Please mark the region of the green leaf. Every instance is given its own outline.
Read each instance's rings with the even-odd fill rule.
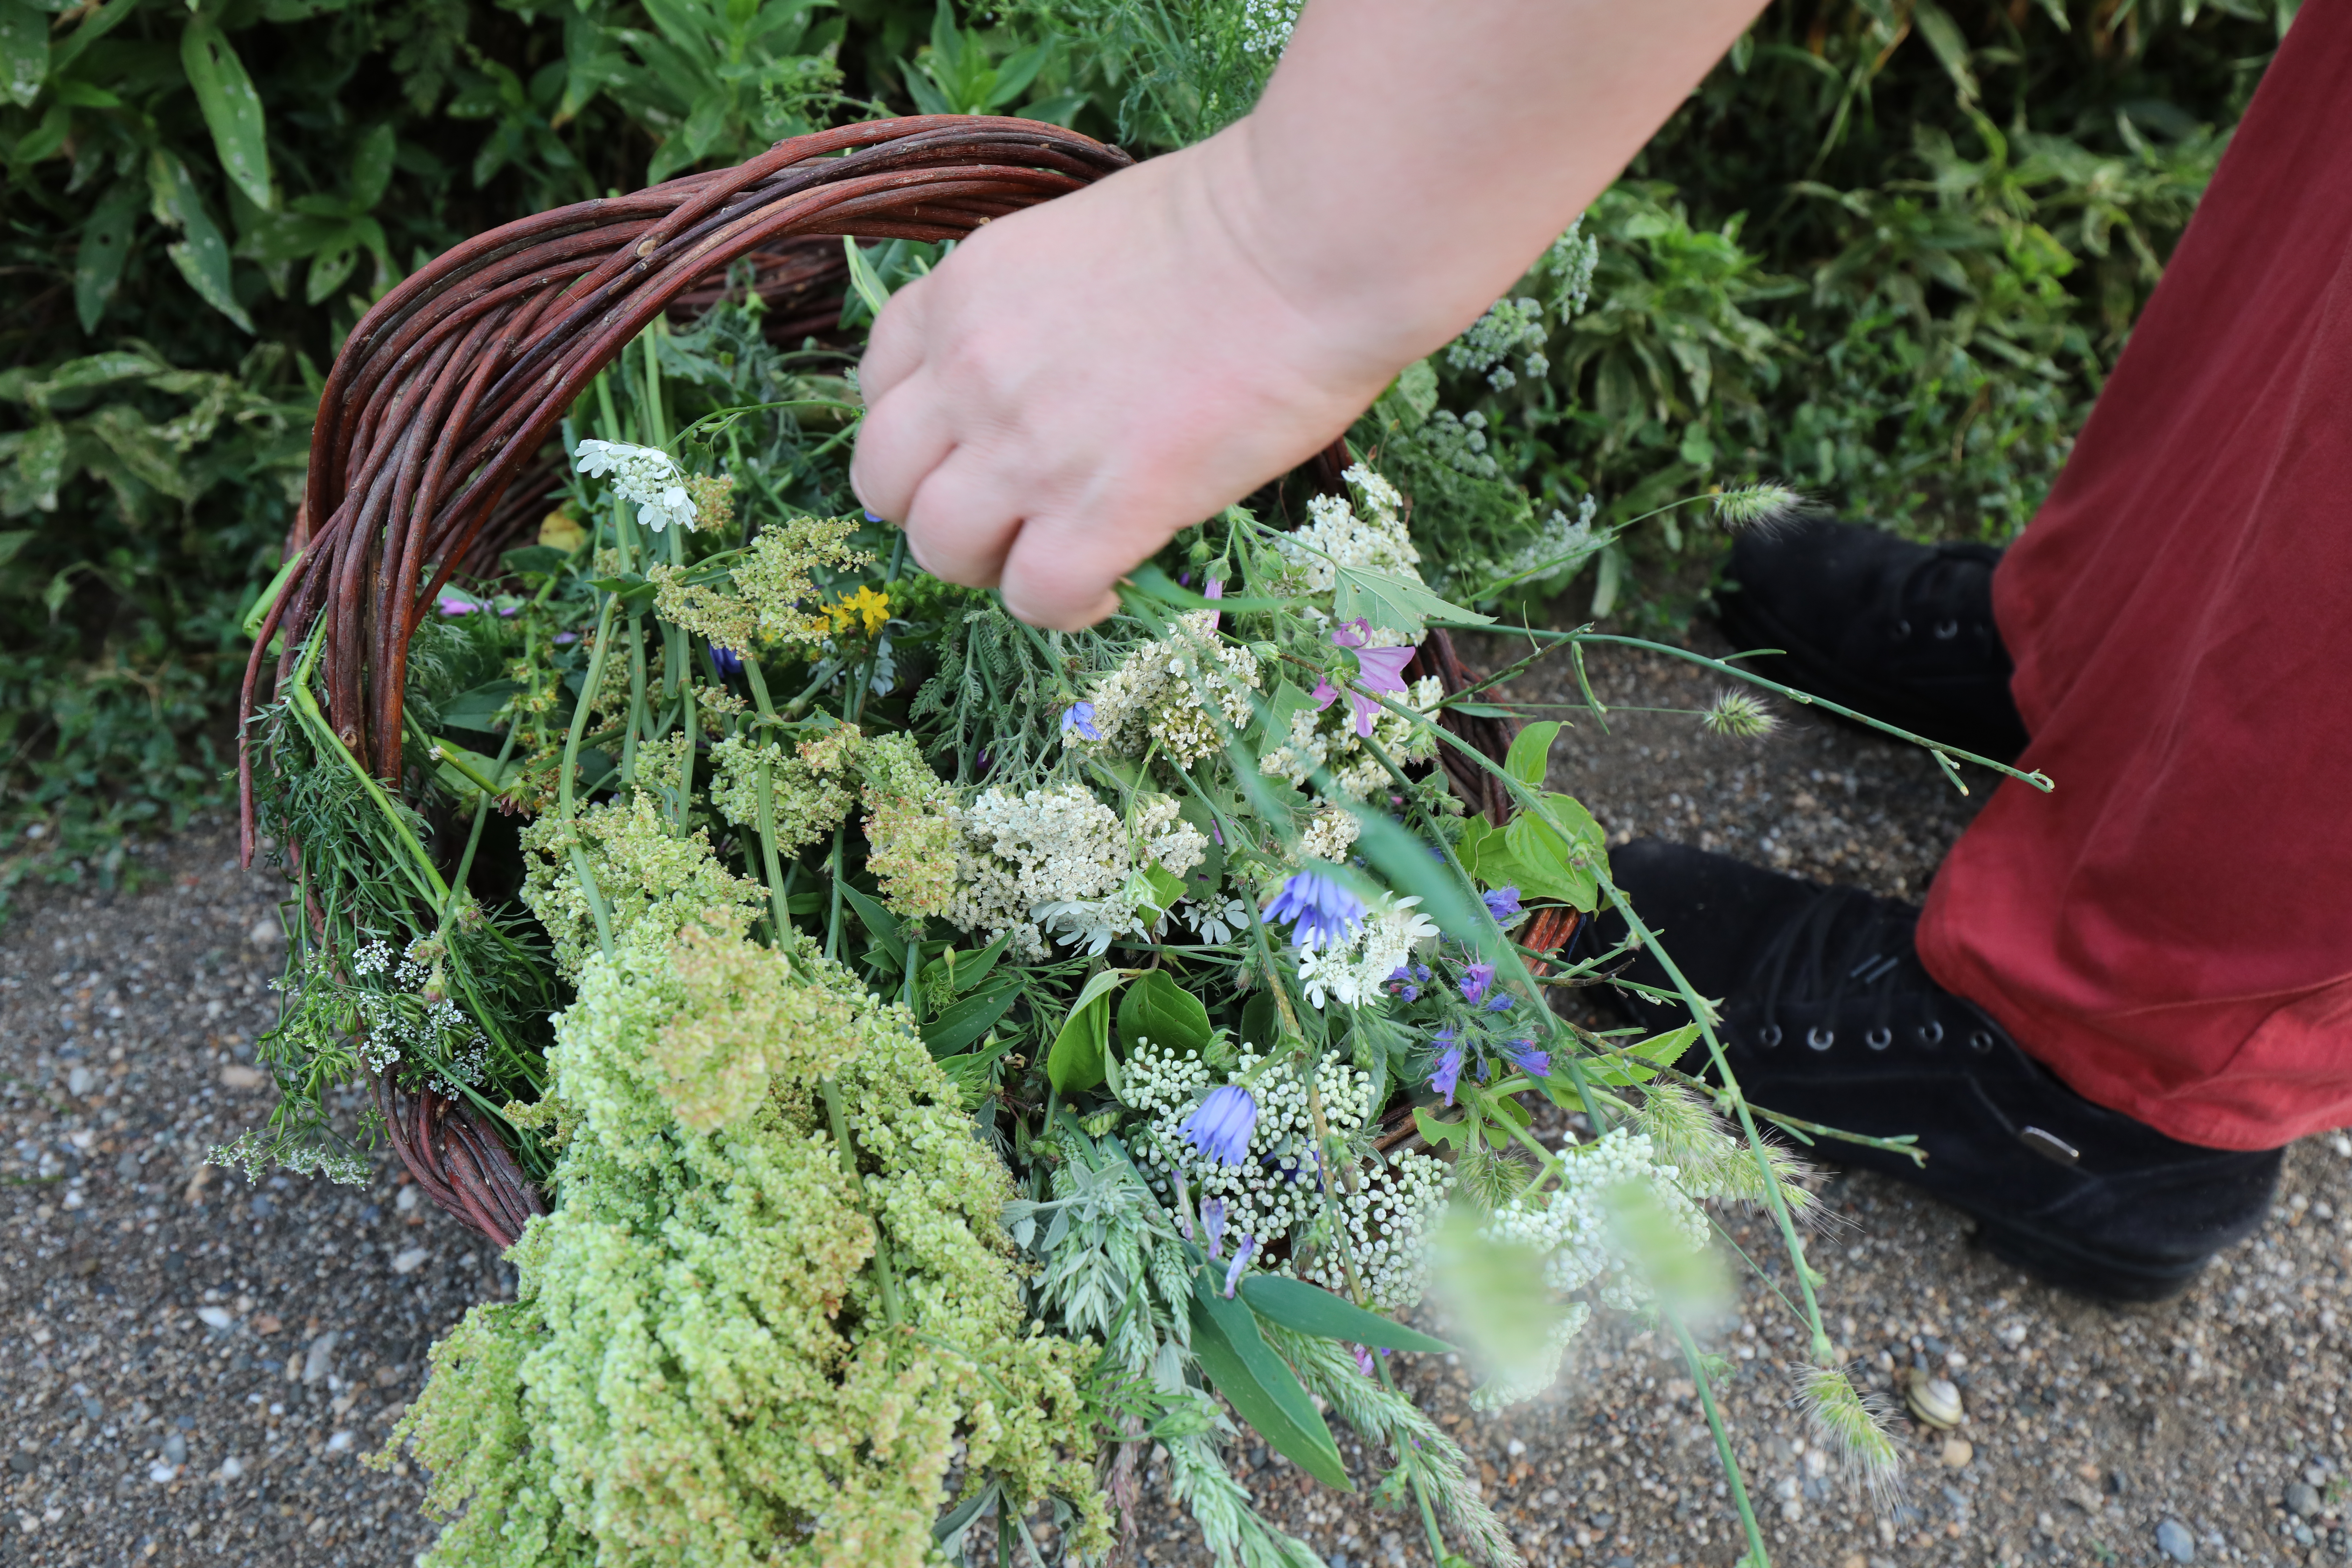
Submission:
[[[656,587],[648,578],[632,574],[591,579],[590,586],[614,595],[619,599],[622,609],[631,611],[639,610],[652,604],[656,595]]]
[[[0,0],[0,96],[20,108],[29,107],[38,96],[49,69],[48,20],[26,0]]]
[[[1916,0],[1912,19],[1965,100],[1973,101],[1980,93],[1972,67],[1971,57],[1964,34],[1951,16],[1934,0]]]
[[[1143,878],[1153,892],[1151,901],[1139,913],[1149,912],[1154,924],[1184,896],[1187,889],[1185,881],[1153,861],[1143,868]]]
[[[1404,635],[1418,635],[1432,619],[1454,624],[1491,625],[1492,617],[1452,604],[1417,582],[1401,574],[1370,568],[1340,566],[1335,569],[1334,618],[1342,623],[1362,618],[1374,626]]]
[[[1563,725],[1560,721],[1543,721],[1526,725],[1514,739],[1506,759],[1505,771],[1529,789],[1541,790],[1547,781],[1549,750]]]
[[[499,713],[523,687],[518,681],[501,679],[474,687],[454,698],[441,708],[439,717],[444,727],[486,731],[493,731]]]
[[[1259,1318],[1317,1337],[1378,1347],[1435,1353],[1454,1352],[1454,1346],[1363,1309],[1311,1283],[1277,1275],[1252,1275],[1242,1282],[1237,1292]]]
[[[1142,973],[1122,996],[1118,1008],[1118,1032],[1123,1048],[1131,1052],[1138,1039],[1149,1039],[1170,1052],[1206,1051],[1213,1035],[1204,1005],[1165,971],[1154,970]]]
[[[1415,1106],[1412,1113],[1417,1133],[1426,1142],[1433,1145],[1458,1147],[1465,1145],[1472,1129],[1467,1120],[1454,1121],[1443,1120],[1432,1114],[1426,1107]]]
[[[36,537],[38,531],[31,530],[0,531],[0,567],[5,567],[21,551],[25,544]]]
[[[1225,856],[1214,814],[1206,802],[1197,796],[1187,796],[1180,810],[1180,818],[1198,830],[1208,842],[1202,859],[1182,875],[1188,891],[1205,903],[1213,896],[1222,884]]]
[[[192,20],[183,34],[181,49],[183,67],[212,137],[224,171],[257,206],[268,210],[275,206],[261,101],[242,62],[218,26],[201,17]]]
[[[1197,1276],[1191,1309],[1194,1351],[1207,1377],[1250,1428],[1299,1468],[1337,1490],[1355,1489],[1325,1422],[1291,1368],[1265,1344],[1251,1310],[1240,1300],[1223,1298],[1205,1269]]]
[[[375,207],[389,185],[397,149],[396,137],[391,123],[385,122],[373,127],[362,140],[354,154],[352,179],[352,207],[354,212],[364,212]]]
[[[356,238],[347,227],[341,236],[330,241],[312,256],[306,276],[304,293],[306,303],[315,306],[328,300],[356,269],[360,250]]]
[[[1091,977],[1076,997],[1050,1049],[1045,1066],[1049,1081],[1064,1098],[1094,1088],[1103,1082],[1111,1017],[1110,994],[1129,976],[1129,971],[1105,969]]]
[[[907,941],[897,920],[877,900],[853,887],[836,875],[835,882],[882,951],[903,971],[907,962]]]
[[[184,239],[166,247],[168,256],[198,297],[249,334],[257,330],[232,290],[229,251],[219,229],[205,208],[184,163],[174,154],[159,150],[151,156],[149,168],[151,193],[158,219],[182,230]]]
[[[1290,601],[1276,597],[1226,597],[1213,601],[1174,582],[1160,566],[1148,563],[1131,570],[1121,584],[1142,597],[1181,611],[1211,609],[1224,613],[1253,613],[1289,608]]]
[[[1400,372],[1393,384],[1393,391],[1397,400],[1412,416],[1412,424],[1416,427],[1427,419],[1436,407],[1440,395],[1438,377],[1433,366],[1426,357],[1413,362]]]
[[[1622,1087],[1651,1082],[1662,1068],[1673,1066],[1700,1037],[1699,1026],[1692,1023],[1622,1047],[1619,1051],[1579,1061],[1588,1079]]]
[[[854,237],[844,236],[844,245],[854,288],[874,316],[878,319],[891,294]]]
[[[552,546],[530,545],[508,551],[501,557],[502,563],[512,573],[553,575],[571,559],[571,552]]]
[[[1444,705],[1447,710],[1467,716],[1503,719],[1517,718],[1515,710],[1492,704],[1475,702],[1449,702]]]
[[[1564,838],[1529,811],[1520,812],[1504,831],[1505,845],[1521,874],[1521,893],[1558,899],[1589,914],[1597,908],[1599,890],[1598,872],[1607,867],[1605,834],[1579,802],[1566,795],[1549,792],[1538,798],[1571,837]],[[1486,863],[1482,846],[1482,868]]]
[[[967,996],[947,1006],[922,1032],[923,1040],[935,1058],[954,1054],[994,1026],[1021,994],[1018,983],[1009,984]]]
[[[55,511],[58,506],[58,493],[66,477],[68,440],[63,426],[54,420],[46,420],[26,434],[17,449],[16,464],[18,482],[37,510]]]
[[[83,225],[75,265],[75,295],[77,312],[85,333],[94,333],[116,290],[133,233],[142,194],[134,180],[123,179],[110,187]]]
[[[1008,930],[968,959],[963,959],[955,963],[951,971],[954,988],[957,993],[969,994],[978,989],[987,979],[1009,945],[1012,932]]]
[[[88,13],[70,37],[52,48],[49,65],[53,73],[62,73],[79,54],[125,19],[140,5],[140,0],[112,0],[93,12]]]

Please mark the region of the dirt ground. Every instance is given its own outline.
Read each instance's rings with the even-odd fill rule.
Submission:
[[[425,1350],[473,1301],[511,1289],[505,1265],[398,1181],[388,1157],[366,1190],[278,1176],[257,1185],[202,1163],[205,1150],[267,1114],[249,1042],[269,1016],[281,942],[269,881],[238,873],[219,829],[192,831],[149,857],[156,879],[141,893],[35,892],[0,936],[0,1564],[405,1564],[430,1542],[417,1475],[362,1467],[421,1380]],[[1833,1178],[1825,1192],[1836,1220],[1812,1245],[1829,1321],[1866,1389],[1892,1390],[1899,1372],[1922,1364],[1958,1385],[1968,1415],[1954,1438],[1899,1422],[1911,1461],[1900,1503],[1883,1514],[1846,1488],[1790,1403],[1803,1341],[1774,1298],[1771,1237],[1731,1228],[1765,1265],[1711,1336],[1738,1368],[1725,1408],[1776,1563],[1794,1568],[1961,1564],[2346,1562],[2343,1302],[2352,1262],[2352,1141],[2336,1136],[2294,1148],[2273,1221],[2172,1304],[2118,1310],[2060,1297],[1970,1247],[1968,1221],[1874,1177]],[[1671,710],[1701,706],[1717,682],[1674,661],[1622,654],[1592,661],[1610,725],[1583,722],[1556,749],[1554,785],[1580,795],[1619,839],[1649,831],[1915,899],[1971,811],[1924,755],[1797,715],[1768,741],[1721,742]],[[1486,1489],[1530,1563],[1728,1568],[1742,1550],[1714,1451],[1682,1363],[1636,1321],[1591,1331],[1551,1395],[1491,1416],[1469,1412],[1462,1370],[1423,1361],[1406,1377],[1479,1460]],[[1429,1563],[1417,1521],[1320,1489],[1260,1450],[1248,1456],[1260,1494],[1336,1568]],[[1137,1555],[1156,1565],[1205,1563],[1187,1521],[1151,1511]],[[1563,695],[1532,681],[1515,696]]]

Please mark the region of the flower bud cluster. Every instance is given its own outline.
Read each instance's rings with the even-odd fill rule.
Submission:
[[[962,837],[957,860],[958,883],[947,917],[966,931],[1013,931],[1013,950],[1033,960],[1047,951],[1041,922],[1073,942],[1140,934],[1161,916],[1140,873],[1150,864],[1180,877],[1203,858],[1207,837],[1180,817],[1181,803],[1162,795],[1138,797],[1132,825],[1076,782],[1015,795],[994,788],[982,792],[953,811]]]
[[[1065,743],[1095,746],[1123,755],[1139,756],[1153,742],[1183,768],[1223,751],[1223,736],[1203,703],[1214,703],[1228,730],[1245,731],[1254,718],[1249,693],[1261,686],[1257,660],[1249,649],[1217,637],[1217,611],[1204,610],[1184,614],[1168,637],[1137,647],[1090,691],[1091,726],[1101,739],[1088,742],[1075,725],[1064,728]]]

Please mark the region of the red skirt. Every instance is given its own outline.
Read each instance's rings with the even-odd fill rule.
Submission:
[[[1995,616],[2017,666],[2012,690],[2033,741],[2022,762],[2055,781],[2053,795],[2005,781],[1937,875],[1918,934],[1921,957],[1941,984],[1988,1009],[2037,1058],[2086,1097],[2190,1143],[2252,1151],[2352,1122],[2352,0],[2314,0],[2303,7],[2047,502],[1995,574]]]

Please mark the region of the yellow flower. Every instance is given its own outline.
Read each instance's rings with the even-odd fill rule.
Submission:
[[[839,634],[862,616],[866,635],[872,636],[879,632],[889,618],[889,602],[887,595],[866,585],[828,607],[835,633]]]

